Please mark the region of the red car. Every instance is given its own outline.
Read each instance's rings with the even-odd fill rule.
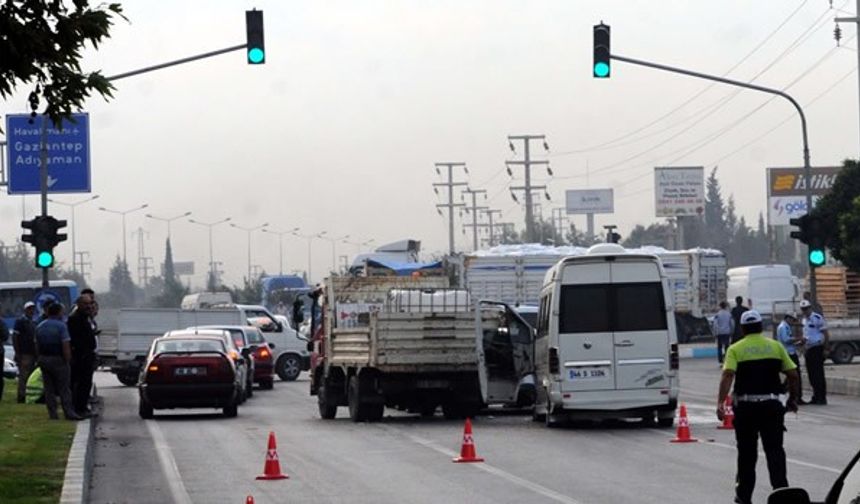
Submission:
[[[255,362],[254,375],[254,382],[259,384],[262,389],[273,389],[275,369],[274,355],[272,351],[274,344],[267,342],[262,332],[257,327],[249,327],[246,333],[250,346],[253,350],[252,354]]]
[[[222,338],[206,336],[174,336],[157,338],[153,343],[139,381],[139,416],[144,419],[153,418],[155,409],[192,408],[222,408],[225,417],[235,417],[242,398],[242,380]]]

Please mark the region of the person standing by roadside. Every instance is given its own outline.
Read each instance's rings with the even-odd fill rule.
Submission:
[[[720,309],[714,317],[712,325],[716,338],[718,354],[718,362],[722,364],[724,360],[725,353],[730,343],[731,338],[735,330],[735,323],[733,318],[728,309],[728,303],[722,300],[719,305]]]
[[[718,393],[717,418],[722,421],[725,415],[725,402],[734,381],[734,426],[737,448],[737,465],[735,502],[739,504],[750,504],[755,484],[759,436],[766,456],[771,485],[773,489],[787,487],[786,456],[783,445],[785,411],[797,411],[798,377],[796,366],[780,343],[762,334],[763,328],[761,314],[751,309],[741,316],[741,330],[744,338],[728,347]],[[784,391],[779,373],[785,373],[789,384],[789,396],[785,407],[778,396]]]
[[[743,305],[743,296],[736,296],[735,301],[736,305],[731,309],[731,315],[734,321],[734,330],[732,336],[731,343],[735,343],[742,337],[740,320],[743,313],[749,310],[749,308]]]
[[[16,320],[13,331],[13,346],[15,350],[15,361],[18,367],[18,372],[17,403],[24,403],[26,398],[26,385],[30,375],[33,370],[36,363],[36,344],[35,335],[36,325],[33,317],[35,316],[36,306],[31,300],[24,304],[24,313]]]
[[[814,405],[826,405],[826,381],[824,367],[825,351],[829,343],[829,334],[825,318],[819,313],[814,311],[812,302],[805,298],[800,304],[803,315],[803,337],[806,349],[804,354],[808,378],[814,394],[808,404]]]
[[[96,342],[94,333],[91,323],[91,313],[93,300],[91,295],[81,294],[76,301],[76,311],[68,317],[67,324],[71,340],[72,360],[71,372],[72,382],[72,396],[75,409],[79,415],[86,416],[92,413],[88,406],[94,371]]]
[[[9,336],[9,332],[8,327],[5,323],[2,317],[0,317],[0,363],[5,363],[5,344],[7,343]],[[0,400],[2,400],[4,389],[4,379],[0,373]]]
[[[784,318],[777,327],[777,340],[783,345],[791,360],[797,365],[798,375],[798,393],[797,404],[802,405],[807,404],[802,398],[802,390],[801,371],[799,359],[799,348],[803,343],[802,337],[796,337],[795,330],[798,320],[793,312],[787,312],[784,316]]]
[[[64,308],[61,303],[52,303],[47,310],[47,318],[36,327],[37,361],[42,374],[46,406],[51,419],[58,419],[56,397],[60,397],[63,411],[66,419],[71,420],[78,420],[83,418],[74,411],[69,385],[70,369],[69,364],[72,358],[69,333],[66,325],[62,320]]]

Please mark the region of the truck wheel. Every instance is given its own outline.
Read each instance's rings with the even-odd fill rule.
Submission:
[[[854,349],[852,345],[848,343],[839,343],[830,353],[830,359],[836,364],[848,364],[852,362],[854,354]]]
[[[350,418],[354,422],[362,422],[367,418],[366,409],[361,402],[362,397],[361,396],[360,385],[358,376],[354,375],[349,378],[348,387],[348,406]]]
[[[382,419],[384,414],[384,403],[372,403],[370,404],[365,404],[364,406],[366,414],[366,420],[370,422],[378,421]]]
[[[235,401],[234,403],[230,405],[223,408],[223,415],[228,418],[235,418],[238,414],[238,405]]]
[[[269,390],[273,389],[274,385],[274,381],[273,378],[269,377],[269,378],[262,379],[259,383],[261,389],[265,390]]]
[[[325,382],[319,388],[317,393],[318,399],[318,406],[320,417],[323,419],[330,420],[336,418],[337,405],[332,403]]]
[[[445,419],[452,420],[460,419],[464,418],[464,414],[461,407],[459,403],[451,402],[444,402],[442,405],[443,414]]]
[[[133,386],[137,385],[139,377],[138,373],[126,371],[117,373],[117,377],[120,382],[121,383],[126,386]]]
[[[276,371],[280,379],[284,381],[295,381],[300,374],[302,365],[299,356],[293,354],[289,354],[280,357],[277,362],[276,367]]]
[[[435,414],[437,407],[436,403],[425,403],[420,406],[419,412],[421,416],[426,418],[433,417]]]

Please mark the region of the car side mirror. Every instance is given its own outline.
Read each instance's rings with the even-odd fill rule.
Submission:
[[[308,352],[313,352],[314,348],[313,343],[313,341],[308,340],[307,343],[306,348]]]
[[[273,349],[277,346],[273,343],[268,343],[270,348]]]
[[[253,349],[249,347],[245,347],[241,349],[241,352],[242,356],[247,357],[251,354],[252,350]]]
[[[801,488],[788,487],[775,490],[768,496],[767,504],[810,504],[811,502],[807,491]]]

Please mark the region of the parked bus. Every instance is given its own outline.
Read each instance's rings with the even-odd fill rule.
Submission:
[[[10,328],[14,326],[15,319],[22,314],[24,304],[29,301],[36,303],[37,313],[41,313],[42,305],[49,300],[62,303],[68,310],[79,294],[78,286],[74,281],[66,280],[53,280],[47,289],[43,289],[41,281],[7,282],[0,282],[0,315]]]

